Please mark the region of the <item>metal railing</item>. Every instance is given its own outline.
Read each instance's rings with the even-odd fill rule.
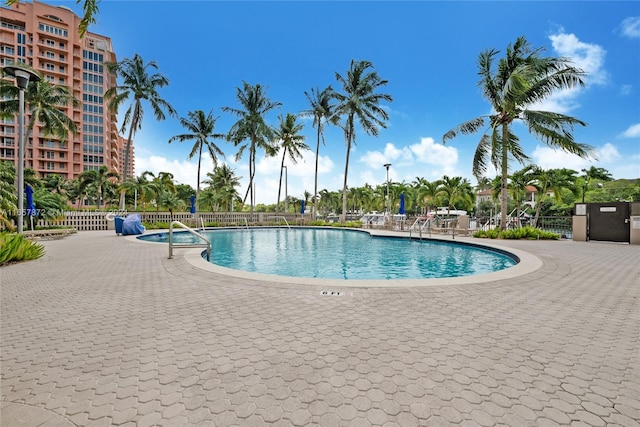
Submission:
[[[285,223],[289,229],[291,228],[289,224],[284,216],[270,216],[266,217],[267,220],[272,219],[276,219],[281,218]]]
[[[175,220],[170,223],[169,234],[169,259],[171,259],[173,255],[173,246],[184,247],[206,247],[206,258],[208,262],[210,260],[211,244],[209,240],[202,235],[186,225],[179,221]],[[206,243],[177,244],[173,243],[173,229],[174,225],[178,225],[187,231],[191,234],[205,241]]]

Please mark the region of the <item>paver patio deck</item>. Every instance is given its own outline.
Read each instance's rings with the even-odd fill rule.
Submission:
[[[58,240],[43,241],[48,252],[42,259],[1,268],[1,391],[0,422],[1,426],[182,425],[222,426],[301,425],[339,426],[525,425],[640,425],[640,246],[590,242],[504,241],[501,246],[529,252],[542,261],[542,267],[523,276],[457,285],[398,288],[339,288],[313,285],[259,281],[204,271],[187,262],[184,248],[168,261],[166,246],[136,243],[111,232],[83,232]],[[343,290],[343,296],[322,295],[322,290]]]

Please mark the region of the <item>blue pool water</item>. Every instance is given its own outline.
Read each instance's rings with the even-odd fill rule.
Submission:
[[[514,265],[518,262],[512,257],[497,251],[460,243],[388,237],[373,237],[363,231],[323,228],[262,228],[258,229],[224,229],[199,232],[212,242],[211,262],[220,266],[245,271],[286,276],[337,279],[407,279],[455,277],[482,274],[502,270]],[[174,243],[193,243],[197,238],[186,232],[174,232]],[[139,237],[146,241],[168,242],[168,233],[158,233]]]

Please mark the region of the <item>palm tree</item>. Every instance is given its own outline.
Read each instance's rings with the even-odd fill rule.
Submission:
[[[212,210],[216,210],[220,207],[226,208],[227,211],[233,211],[234,202],[241,198],[236,189],[240,184],[240,177],[236,176],[234,171],[228,165],[224,164],[215,167],[213,173],[207,173],[208,179],[202,182],[208,186],[209,193],[207,197],[207,201],[203,201],[203,205],[210,206]]]
[[[57,174],[51,174],[44,178],[44,187],[48,190],[62,195],[66,195],[66,190],[65,185],[66,187],[67,180],[61,176]]]
[[[486,170],[488,159],[501,173],[501,229],[506,227],[509,155],[522,164],[529,159],[522,149],[518,138],[511,130],[512,123],[517,120],[521,120],[532,134],[550,147],[557,148],[584,157],[588,156],[589,146],[576,142],[571,132],[576,125],[587,126],[584,122],[573,117],[553,112],[532,110],[530,108],[550,95],[556,90],[582,86],[585,73],[581,70],[572,66],[566,58],[540,57],[541,49],[532,49],[524,37],[520,37],[514,44],[508,46],[505,57],[500,60],[495,68],[494,61],[498,51],[493,49],[482,52],[478,59],[479,73],[481,77],[479,84],[483,91],[484,97],[491,103],[494,113],[488,116],[481,116],[459,125],[447,132],[443,137],[443,143],[459,134],[472,134],[483,128],[487,119],[490,125],[484,132],[476,149],[473,162],[473,173],[477,178],[482,176]]]
[[[174,177],[172,173],[159,171],[157,175],[150,171],[144,171],[142,177],[146,179],[150,175],[152,179],[148,186],[148,191],[152,196],[155,202],[156,208],[156,221],[158,221],[159,215],[159,210],[162,203],[161,198],[163,193],[167,192],[175,194],[176,192],[176,188],[173,179]]]
[[[271,101],[267,96],[267,90],[259,84],[253,85],[243,81],[243,88],[236,88],[236,97],[242,108],[222,107],[223,111],[232,113],[240,118],[231,128],[227,138],[239,147],[236,157],[236,161],[240,159],[245,150],[249,149],[249,184],[243,202],[244,204],[250,193],[250,212],[253,213],[255,204],[255,196],[254,181],[257,150],[262,148],[268,157],[275,154],[276,150],[270,143],[273,139],[274,131],[265,121],[265,115],[282,103]]]
[[[582,169],[583,175],[580,177],[583,179],[582,192],[582,203],[586,202],[585,201],[585,194],[590,185],[592,180],[610,181],[613,180],[612,176],[606,169],[602,168],[598,168],[592,165],[589,169]]]
[[[431,207],[437,208],[439,201],[439,192],[442,182],[441,180],[429,181],[423,178],[417,177],[414,183],[417,195],[417,200],[420,206],[424,208],[423,213],[427,215]]]
[[[16,172],[13,162],[9,161],[0,161],[0,229],[12,228],[11,219],[17,211],[17,199],[16,188],[14,184]]]
[[[173,222],[173,212],[176,210],[181,210],[185,208],[185,202],[179,198],[177,194],[168,190],[164,190],[160,195],[158,202],[163,207],[167,209],[170,213],[170,218]]]
[[[226,135],[214,133],[214,130],[217,119],[213,117],[212,111],[207,115],[201,110],[188,112],[188,118],[181,118],[180,122],[183,127],[187,129],[190,133],[176,135],[170,138],[168,142],[178,141],[182,142],[190,140],[196,140],[188,157],[188,159],[192,159],[197,153],[198,159],[196,195],[196,202],[200,192],[200,178],[202,151],[206,147],[215,167],[217,166],[218,156],[224,157],[224,153],[214,142],[209,140],[209,138],[218,139],[222,139]]]
[[[113,171],[108,171],[107,166],[102,166],[97,170],[85,170],[79,177],[81,194],[82,190],[92,185],[96,188],[97,194],[97,208],[100,209],[104,194],[103,190],[108,181],[112,178],[118,179],[119,175]]]
[[[565,189],[575,192],[576,171],[564,168],[562,169],[556,169],[544,170],[536,166],[531,172],[535,180],[535,186],[538,191],[539,196],[537,202],[535,214],[532,226],[535,227],[538,221],[543,203],[547,197],[549,197],[548,193],[552,191],[554,199],[559,203],[561,200],[562,191]]]
[[[158,67],[155,61],[150,61],[145,65],[141,56],[136,53],[133,58],[126,58],[119,62],[110,62],[105,64],[109,72],[118,75],[122,78],[122,84],[111,87],[105,93],[105,98],[109,100],[108,106],[109,110],[117,114],[121,105],[131,97],[133,98],[131,103],[124,115],[120,132],[124,133],[127,126],[129,131],[125,149],[122,179],[127,179],[130,175],[129,166],[132,140],[134,135],[142,127],[143,113],[142,101],[146,100],[151,106],[156,120],[161,121],[166,119],[164,109],[168,112],[170,116],[176,116],[177,114],[173,107],[159,95],[158,89],[168,85],[169,81],[166,77],[156,71]],[[124,211],[125,193],[121,192],[120,209]]]
[[[447,200],[447,208],[448,206],[447,214],[449,214],[452,207],[456,208],[456,203],[468,210],[472,207],[474,198],[473,188],[470,183],[466,178],[459,177],[449,177],[445,175],[440,182],[438,194]]]
[[[77,133],[77,127],[75,123],[62,109],[70,104],[74,106],[80,105],[80,101],[73,96],[69,88],[65,86],[52,84],[45,79],[34,82],[30,82],[25,93],[25,101],[28,105],[30,118],[27,126],[26,139],[28,140],[37,122],[39,123],[45,136],[52,135],[64,142],[68,139],[68,133]],[[16,114],[19,108],[18,101],[18,88],[3,81],[0,87],[0,110],[3,116],[9,117]]]
[[[518,228],[521,226],[521,213],[522,203],[526,196],[527,191],[527,187],[535,181],[535,176],[532,172],[534,167],[533,165],[529,165],[524,168],[511,174],[509,182],[509,191],[513,200],[516,204],[516,215]]]
[[[375,71],[367,71],[374,66],[370,61],[352,61],[349,69],[344,77],[336,72],[335,74],[337,81],[341,84],[343,92],[334,94],[338,104],[335,111],[337,115],[346,117],[343,126],[347,148],[342,196],[342,207],[341,222],[344,223],[346,219],[347,203],[347,190],[349,159],[351,148],[356,139],[355,126],[357,120],[364,131],[369,135],[378,136],[380,127],[386,128],[386,122],[389,118],[388,113],[379,105],[383,101],[392,102],[392,96],[382,93],[376,93],[377,89],[387,84],[387,80],[381,79]]]
[[[335,92],[330,85],[321,91],[317,88],[312,88],[310,93],[304,92],[311,106],[310,110],[303,111],[303,115],[309,115],[313,116],[313,127],[317,127],[317,142],[315,156],[315,162],[313,206],[312,217],[315,221],[317,214],[316,200],[318,199],[318,191],[317,187],[318,181],[319,150],[321,140],[323,145],[325,144],[323,128],[325,124],[339,125],[339,116],[335,114],[335,105],[331,103],[335,96]]]
[[[282,149],[282,157],[280,171],[280,176],[276,208],[277,213],[279,210],[279,206],[282,183],[282,178],[285,159],[288,157],[293,164],[296,164],[298,159],[302,157],[301,150],[309,150],[308,145],[304,142],[305,137],[299,134],[305,125],[296,122],[298,116],[288,113],[285,117],[279,116],[280,126],[274,133],[275,140],[279,142]]]

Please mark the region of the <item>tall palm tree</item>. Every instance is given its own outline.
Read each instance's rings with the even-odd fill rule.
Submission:
[[[335,93],[330,85],[321,91],[316,87],[311,89],[310,93],[304,92],[312,108],[301,113],[307,116],[313,116],[313,127],[317,127],[317,140],[315,156],[315,162],[313,206],[312,217],[315,221],[317,214],[316,200],[318,199],[318,191],[317,187],[318,181],[319,151],[320,147],[320,142],[325,145],[324,132],[324,128],[325,124],[339,125],[340,116],[335,114],[335,106],[332,102],[335,97]]]
[[[342,207],[341,222],[344,223],[346,219],[347,203],[347,191],[349,158],[352,144],[355,144],[356,137],[355,126],[357,121],[365,132],[370,135],[378,136],[380,127],[386,128],[386,122],[390,117],[380,104],[384,101],[391,102],[393,98],[389,95],[375,92],[381,87],[386,85],[389,81],[381,79],[376,71],[368,71],[374,66],[369,60],[358,61],[352,60],[348,71],[345,76],[335,73],[336,78],[342,87],[342,93],[338,92],[334,95],[338,102],[335,113],[345,118],[343,126],[347,149],[346,154],[344,178],[342,193]]]
[[[180,123],[189,133],[176,135],[170,138],[168,142],[178,141],[181,142],[192,140],[196,140],[188,156],[188,160],[197,155],[198,158],[196,196],[196,202],[200,192],[200,179],[202,152],[205,146],[213,162],[215,168],[218,162],[218,156],[224,157],[224,153],[214,142],[209,140],[210,138],[217,139],[225,138],[224,134],[213,133],[217,119],[213,117],[213,111],[207,115],[201,110],[188,112],[188,118],[181,118]]]
[[[272,110],[279,107],[282,103],[271,101],[267,96],[267,89],[259,84],[253,85],[243,81],[243,88],[236,88],[236,96],[241,108],[223,107],[223,111],[232,113],[240,118],[231,128],[227,138],[239,147],[235,160],[240,160],[245,150],[249,149],[249,184],[243,202],[244,204],[250,193],[250,212],[253,213],[255,204],[255,196],[254,181],[257,150],[262,148],[268,156],[273,156],[276,151],[270,142],[273,138],[274,130],[265,122],[265,116]]]
[[[151,106],[156,120],[161,121],[166,119],[165,109],[170,116],[177,116],[176,110],[160,96],[157,90],[169,84],[169,80],[165,76],[155,71],[159,68],[154,60],[145,64],[140,54],[135,54],[133,58],[126,58],[119,62],[109,62],[105,64],[109,72],[121,77],[122,83],[108,89],[105,93],[105,97],[108,101],[108,109],[117,114],[122,104],[131,98],[131,103],[124,115],[120,132],[124,133],[128,126],[128,136],[125,149],[122,179],[126,179],[130,176],[129,165],[130,161],[132,140],[136,132],[141,129],[144,112],[142,102],[147,101]],[[124,211],[125,193],[121,192],[120,209]]]
[[[287,156],[293,164],[296,164],[298,159],[302,157],[301,151],[305,150],[309,150],[309,146],[304,142],[305,137],[299,134],[305,125],[297,122],[297,116],[289,113],[285,117],[279,116],[280,126],[274,133],[274,139],[279,142],[279,146],[282,150],[282,157],[280,171],[280,176],[276,208],[276,212],[278,212],[280,199],[285,158],[286,160]]]
[[[519,120],[525,124],[530,132],[548,146],[566,151],[587,158],[590,147],[575,141],[571,131],[576,125],[587,126],[584,122],[573,117],[553,112],[532,110],[533,106],[546,98],[555,91],[584,85],[583,78],[586,74],[581,70],[572,66],[566,58],[540,57],[542,48],[532,49],[523,36],[507,47],[506,55],[495,64],[496,55],[500,52],[494,49],[482,52],[478,59],[479,73],[481,77],[479,84],[483,91],[484,97],[490,102],[494,112],[487,116],[481,116],[461,124],[450,130],[443,137],[443,143],[459,134],[472,134],[483,128],[488,120],[489,126],[484,132],[476,149],[473,162],[473,174],[477,177],[483,176],[489,160],[501,173],[501,229],[506,228],[508,180],[508,166],[509,156],[522,163],[529,159],[519,142],[519,138],[512,132],[511,127],[514,121]]]
[[[97,208],[100,209],[102,201],[104,197],[104,188],[108,181],[113,178],[118,179],[119,175],[113,171],[108,171],[107,166],[102,166],[97,170],[85,170],[79,177],[81,191],[89,186],[94,186],[97,191]]]
[[[64,112],[63,108],[69,105],[76,106],[80,105],[80,101],[74,97],[67,86],[52,84],[44,78],[36,82],[30,82],[25,93],[25,102],[28,106],[30,120],[27,125],[26,139],[28,140],[37,122],[42,126],[42,131],[45,136],[51,135],[65,142],[68,138],[68,133],[77,133],[77,127],[73,120]],[[0,109],[3,117],[10,117],[18,113],[19,107],[18,102],[19,88],[1,79],[0,92]]]

